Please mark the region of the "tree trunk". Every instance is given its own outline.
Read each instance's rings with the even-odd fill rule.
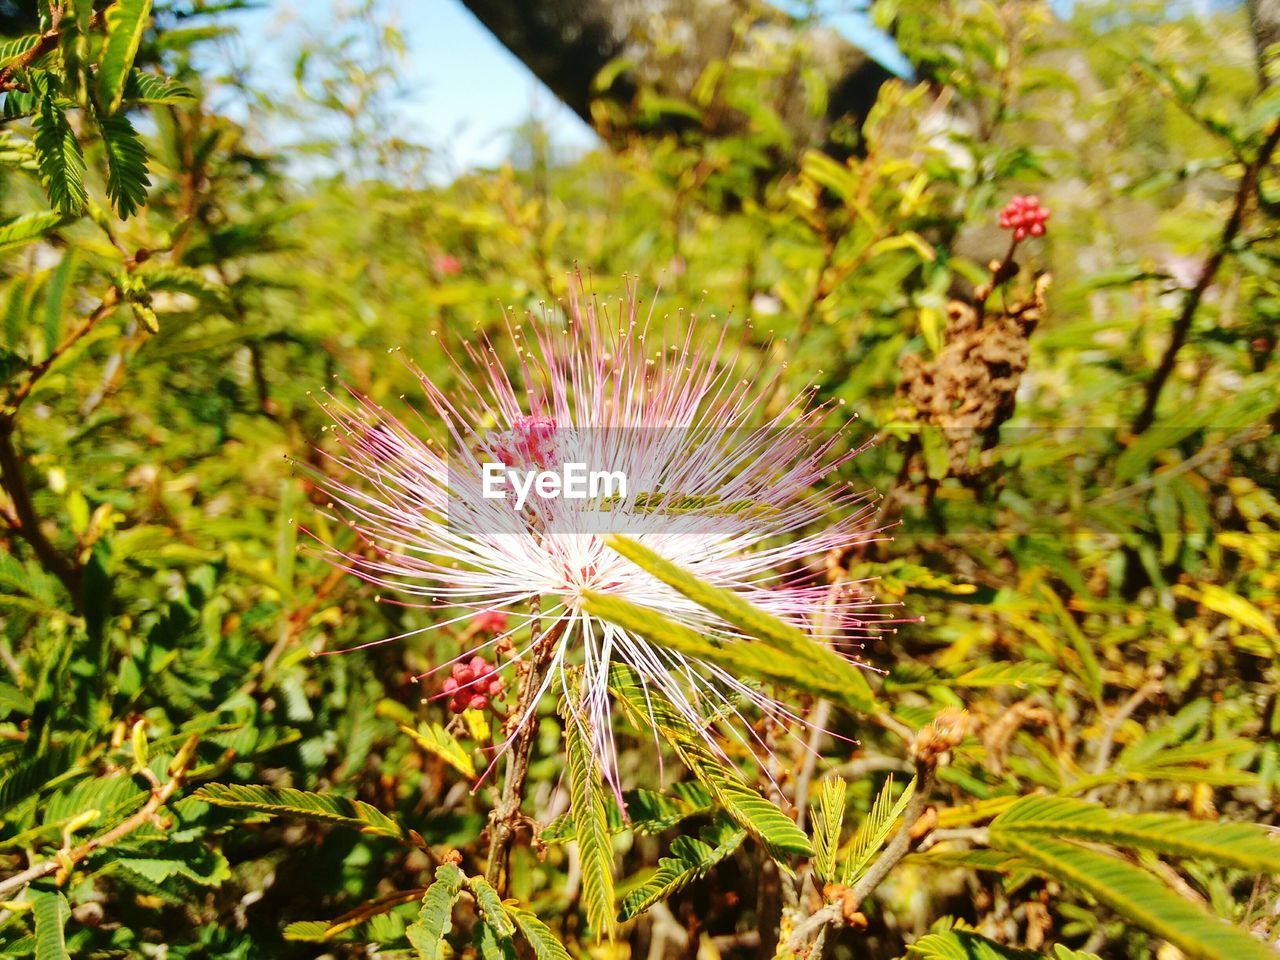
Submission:
[[[732,56],[737,60],[786,56],[795,68],[763,81],[760,98],[774,109],[798,146],[825,142],[834,122],[849,117],[859,121],[871,105],[881,84],[892,75],[858,48],[828,27],[799,21],[759,0],[462,0],[472,13],[568,106],[596,129],[606,126],[592,100],[630,105],[640,90],[686,102],[708,65]],[[807,90],[796,79],[801,67],[827,85],[827,107],[819,116],[806,107]],[[743,124],[745,118],[731,110],[702,117],[701,126],[708,134],[726,133]],[[654,125],[678,126],[689,121],[677,115],[658,120]],[[616,72],[600,73],[610,64],[621,65]]]

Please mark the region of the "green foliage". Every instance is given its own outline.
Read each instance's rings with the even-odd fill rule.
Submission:
[[[1272,956],[1272,950],[1240,929],[1204,911],[1169,889],[1151,874],[1120,859],[1067,843],[1040,837],[1028,840],[1002,832],[997,842],[1006,849],[1019,855],[1031,865],[1073,888],[1085,891],[1099,902],[1136,924],[1171,942],[1189,956],[1211,960],[1238,958],[1263,960]]]
[[[619,919],[625,921],[640,915],[655,904],[668,899],[704,876],[714,867],[731,856],[746,839],[747,832],[724,819],[719,819],[710,826],[702,830],[699,838],[680,836],[673,841],[669,855],[660,859],[656,869],[645,882],[628,893],[623,903]]]
[[[560,711],[564,723],[565,757],[570,803],[570,814],[582,872],[582,897],[588,924],[598,939],[603,936],[613,937],[613,920],[616,912],[613,874],[614,862],[607,808],[610,803],[591,745],[591,733],[587,728],[588,720],[580,704],[566,698]]]
[[[106,40],[97,75],[99,99],[107,114],[115,113],[125,95],[127,82],[144,33],[150,20],[152,0],[116,0],[106,11]]]
[[[434,882],[423,896],[417,919],[409,926],[406,932],[409,941],[416,951],[419,960],[441,960],[446,936],[451,931],[451,916],[454,905],[462,891],[465,877],[457,867],[445,863],[436,869]]]
[[[369,834],[397,838],[403,837],[403,830],[397,822],[370,805],[361,801],[285,788],[210,783],[200,788],[194,795],[196,799],[221,807],[239,810],[250,810],[281,816],[293,816],[352,827]]]
[[[886,82],[862,116],[842,115],[853,93],[824,71],[823,5],[701,32],[673,17],[652,19],[596,82],[591,114],[606,146],[569,157],[535,118],[512,133],[511,164],[458,173],[409,136],[402,39],[373,2],[298,35],[296,64],[236,62],[233,4],[49,2],[0,6],[0,475],[0,885],[35,866],[47,872],[0,894],[0,955],[22,957],[300,958],[331,954],[561,960],[602,951],[591,936],[613,927],[618,949],[810,955],[775,941],[822,909],[861,914],[823,933],[830,957],[1141,957],[1266,955],[1276,938],[1275,794],[1280,787],[1277,393],[1277,170],[1262,158],[1280,111],[1280,87],[1263,83],[1244,7],[1081,2],[1065,17],[1038,0],[984,3],[881,0],[871,7],[927,82]],[[327,470],[328,440],[317,398],[344,385],[412,425],[420,402],[409,357],[450,396],[465,394],[466,348],[504,340],[500,303],[535,329],[579,263],[609,299],[626,273],[655,301],[649,343],[682,343],[688,309],[725,336],[717,354],[771,418],[801,391],[827,406],[833,457],[880,440],[817,484],[880,492],[866,523],[897,525],[851,551],[795,565],[816,589],[864,588],[900,622],[847,635],[790,626],[687,574],[680,549],[618,540],[612,547],[739,635],[718,644],[610,595],[585,597],[589,610],[775,695],[809,727],[735,699],[691,717],[623,670],[611,675],[622,806],[587,759],[585,731],[541,702],[505,888],[483,881],[490,811],[506,777],[503,743],[518,684],[490,713],[448,714],[434,667],[489,641],[447,597],[402,606],[389,588],[337,573],[310,547],[313,534],[349,553],[386,548],[352,538],[295,463]],[[901,833],[914,752],[960,710],[965,732],[940,752],[916,834],[937,825],[860,905],[838,899]],[[1016,273],[987,296],[971,341],[962,322],[1009,245],[996,213],[1013,193],[1038,193],[1054,211],[1047,235],[1017,246]],[[671,88],[677,56],[705,53],[688,92]],[[498,655],[514,673],[531,637],[520,625]],[[519,354],[497,347],[491,372],[518,375]],[[154,816],[139,817],[158,784],[173,791]],[[1053,272],[1043,303],[1030,301],[1036,277]],[[760,948],[728,941],[758,931]]]

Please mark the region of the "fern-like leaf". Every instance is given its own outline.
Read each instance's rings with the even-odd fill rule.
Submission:
[[[97,73],[99,103],[107,114],[115,113],[123,98],[127,81],[143,35],[150,19],[152,0],[118,0],[107,11],[105,16],[107,36]]]
[[[915,778],[910,782],[896,801],[892,800],[893,779],[891,775],[882,787],[867,816],[859,825],[850,843],[849,853],[842,865],[842,884],[849,886],[861,877],[890,834],[895,823],[902,815],[916,787]]]
[[[732,591],[720,588],[699,579],[633,539],[614,534],[606,539],[610,547],[699,605],[714,613],[746,634],[763,642],[807,670],[801,671],[804,676],[820,676],[838,688],[838,700],[862,712],[875,713],[878,708],[869,684],[862,671],[830,648],[814,641],[798,628],[753,605]]]
[[[474,779],[477,774],[470,754],[453,735],[449,733],[439,724],[432,723],[416,729],[402,724],[398,727],[424,750],[441,759],[469,779]]]
[[[131,70],[125,85],[123,96],[124,102],[135,104],[150,104],[163,105],[195,101],[195,95],[188,87],[173,79],[146,72],[135,68]]]
[[[992,831],[992,843],[1017,854],[1033,868],[1054,878],[1064,885],[1084,892],[1132,923],[1173,944],[1189,956],[1209,960],[1274,960],[1274,952],[1244,931],[1209,913],[1173,892],[1151,874],[1120,859],[1069,843],[1040,836],[1023,837],[1012,830]]]
[[[1211,860],[1255,873],[1280,874],[1280,844],[1271,840],[1266,830],[1250,824],[1205,822],[1171,814],[1126,814],[1086,801],[1050,796],[1024,797],[993,821],[991,829],[996,832],[1011,832],[1021,836],[1032,834],[1071,838],[1150,850],[1177,857]]]
[[[813,824],[814,869],[819,879],[826,883],[834,882],[837,878],[836,873],[837,858],[845,811],[845,802],[847,791],[847,782],[836,775],[827,779],[818,785],[814,795],[812,812]]]
[[[607,810],[609,803],[592,750],[585,720],[569,699],[576,696],[576,686],[572,685],[562,707],[571,814],[582,874],[582,898],[589,926],[598,938],[605,935],[612,939],[615,908],[613,869],[613,855]]]
[[[27,214],[11,219],[0,226],[0,252],[17,247],[43,238],[50,231],[65,223],[67,218],[62,214],[54,211]]]
[[[504,909],[532,950],[536,960],[571,960],[569,953],[552,931],[532,912],[522,907],[511,904],[504,904]]]
[[[65,925],[71,911],[62,892],[41,889],[30,891],[35,931],[35,960],[70,960],[65,937]]]
[[[401,839],[405,834],[400,824],[374,807],[362,801],[286,788],[277,788],[210,783],[203,786],[193,794],[195,798],[220,807],[258,811],[280,816],[294,816],[353,827],[367,834]]]
[[[740,774],[720,763],[702,738],[666,699],[653,689],[645,690],[635,672],[622,665],[614,665],[610,673],[610,688],[626,712],[640,725],[653,727],[732,819],[760,842],[784,870],[790,870],[786,860],[793,855],[811,856],[813,851],[808,838],[784,812],[742,781]]]
[[[418,917],[406,930],[406,936],[416,951],[419,960],[442,960],[444,939],[450,930],[452,910],[461,893],[465,878],[461,871],[453,864],[442,864],[436,869],[434,882],[423,896]]]
[[[51,204],[63,214],[79,214],[88,199],[84,183],[85,165],[83,153],[63,110],[50,95],[41,100],[36,116],[34,142],[40,177]]]
[[[118,115],[99,117],[99,127],[103,136],[107,166],[107,194],[121,219],[128,219],[145,201],[150,183],[147,172],[148,155],[140,137],[126,116]]]
[[[672,843],[669,856],[660,859],[656,870],[644,884],[631,892],[624,900],[620,919],[624,921],[639,915],[657,903],[665,900],[704,876],[718,864],[733,854],[747,837],[746,831],[729,823],[721,821],[702,831],[702,839],[679,835]]]

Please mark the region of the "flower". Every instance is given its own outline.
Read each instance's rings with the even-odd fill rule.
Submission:
[[[834,480],[860,448],[848,440],[849,418],[828,429],[839,402],[814,403],[814,386],[786,399],[778,373],[762,377],[754,352],[730,341],[726,326],[689,325],[672,337],[629,287],[613,309],[585,294],[578,279],[559,313],[506,322],[506,359],[486,335],[450,352],[451,377],[436,379],[411,364],[427,403],[412,425],[360,394],[324,399],[335,448],[324,455],[334,469],[315,478],[358,538],[359,548],[321,547],[333,562],[432,615],[433,623],[403,636],[504,614],[494,636],[456,660],[443,690],[454,710],[493,696],[489,665],[477,650],[511,651],[505,667],[545,656],[537,696],[520,699],[509,715],[505,748],[548,690],[580,690],[577,715],[609,782],[617,789],[608,689],[610,666],[622,662],[701,731],[713,709],[730,735],[745,743],[758,735],[741,713],[751,706],[778,720],[799,719],[787,705],[724,669],[655,645],[583,610],[583,591],[612,594],[727,643],[735,629],[607,547],[605,534],[622,531],[711,584],[728,589],[849,656],[890,616],[855,584],[825,582],[823,558],[883,536],[871,523],[875,506],[868,496]],[[512,497],[485,497],[482,476],[495,459],[509,469],[582,461],[626,477],[628,489],[584,500],[534,496],[518,509]],[[541,646],[519,631],[537,622]],[[709,731],[709,745],[725,756]]]
[[[1024,196],[1018,195],[1013,197],[1001,212],[999,222],[1001,228],[1012,230],[1015,242],[1019,242],[1030,236],[1041,237],[1046,231],[1045,224],[1052,212],[1040,204],[1039,196]]]

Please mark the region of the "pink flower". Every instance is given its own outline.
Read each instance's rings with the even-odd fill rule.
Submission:
[[[1030,236],[1041,237],[1046,231],[1045,224],[1051,214],[1050,210],[1041,206],[1038,196],[1024,196],[1018,195],[1013,197],[1000,214],[999,224],[1002,229],[1013,230],[1015,242],[1019,242]]]
[[[432,262],[432,266],[436,273],[442,276],[450,277],[459,275],[462,270],[462,265],[460,260],[456,256],[446,253],[442,253],[433,257]]]
[[[365,397],[329,398],[323,405],[333,419],[333,474],[316,477],[366,549],[326,548],[333,562],[437,616],[426,630],[479,617],[500,632],[481,646],[505,644],[533,619],[531,600],[539,599],[538,621],[546,635],[558,628],[542,688],[569,692],[569,668],[578,667],[582,723],[609,781],[617,786],[608,686],[610,665],[624,663],[700,731],[710,710],[724,718],[727,733],[744,741],[757,735],[741,713],[751,707],[779,719],[796,719],[796,714],[761,688],[718,666],[659,647],[585,611],[582,592],[610,593],[677,621],[716,641],[733,642],[737,630],[606,546],[605,534],[622,532],[700,576],[846,652],[890,614],[852,584],[836,591],[824,581],[822,557],[883,536],[870,525],[875,503],[838,480],[840,469],[860,450],[848,438],[849,417],[830,428],[839,403],[813,404],[813,387],[779,403],[781,372],[761,372],[757,355],[731,342],[724,323],[669,332],[629,287],[613,309],[585,295],[579,282],[571,287],[562,315],[508,321],[509,345],[466,341],[441,382],[414,367],[426,400],[427,414],[404,422]],[[483,476],[498,453],[506,467],[582,463],[626,476],[626,491],[584,499],[531,497],[523,510],[485,494]],[[457,659],[443,689],[454,711],[500,695],[493,667],[473,650]],[[538,698],[507,729],[533,721]],[[511,663],[529,655],[529,647],[512,652]]]

